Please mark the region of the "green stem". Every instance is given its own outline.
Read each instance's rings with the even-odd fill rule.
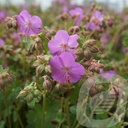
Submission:
[[[72,128],[75,128],[77,121],[76,117],[75,120],[72,126]]]
[[[116,44],[119,40],[120,36],[123,31],[128,29],[128,23],[123,23],[125,24],[120,24],[122,25],[118,26],[118,29],[113,37],[112,42],[113,44],[110,49],[112,51],[116,46]]]
[[[65,108],[67,116],[67,120],[68,128],[71,128],[70,122],[70,118],[69,107],[69,99],[67,97],[65,100]]]
[[[17,115],[21,128],[24,128],[24,126],[21,119],[17,110],[16,111]]]
[[[46,93],[44,91],[43,96],[43,106],[42,119],[42,128],[45,128],[44,121],[45,123],[45,113],[46,101]]]

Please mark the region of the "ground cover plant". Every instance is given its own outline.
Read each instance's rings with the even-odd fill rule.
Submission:
[[[57,0],[52,2],[52,6],[44,11],[43,12],[39,6],[33,5],[27,6],[23,5],[19,7],[13,6],[0,7],[0,55],[1,59],[0,64],[0,128],[84,128],[88,127],[95,128],[124,128],[128,127],[128,116],[127,101],[128,91],[127,87],[128,77],[128,11],[127,7],[122,12],[116,12],[96,3],[89,6],[84,5],[80,6],[73,4],[68,0]],[[111,100],[114,96],[114,101],[111,101],[112,105],[101,114],[97,113],[97,106],[105,106],[106,97]],[[114,119],[105,126],[101,122],[104,120],[114,116]],[[96,120],[100,120],[100,123],[95,123],[91,120],[92,118]],[[100,96],[100,102],[97,96]],[[86,107],[86,111],[82,109]],[[84,115],[84,119],[80,120]],[[117,104],[118,100],[121,103]],[[116,111],[118,107],[119,111]]]

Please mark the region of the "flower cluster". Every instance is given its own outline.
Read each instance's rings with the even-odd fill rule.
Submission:
[[[77,82],[84,74],[84,67],[77,62],[75,62],[75,56],[74,58],[75,52],[76,47],[77,49],[78,44],[77,39],[80,37],[77,34],[69,36],[67,32],[64,30],[60,30],[56,33],[55,38],[55,39],[50,40],[48,44],[50,51],[54,57],[50,60],[50,65],[51,65],[53,69],[52,71],[52,75],[53,79],[59,82]]]

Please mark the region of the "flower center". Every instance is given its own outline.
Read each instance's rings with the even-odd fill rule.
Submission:
[[[31,28],[32,25],[31,22],[27,21],[29,22],[26,22],[26,26],[29,28]]]
[[[68,49],[68,44],[61,44],[61,49],[62,47],[63,51],[67,51]]]

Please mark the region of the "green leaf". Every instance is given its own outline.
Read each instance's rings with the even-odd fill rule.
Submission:
[[[5,121],[0,121],[0,128],[5,128]]]

